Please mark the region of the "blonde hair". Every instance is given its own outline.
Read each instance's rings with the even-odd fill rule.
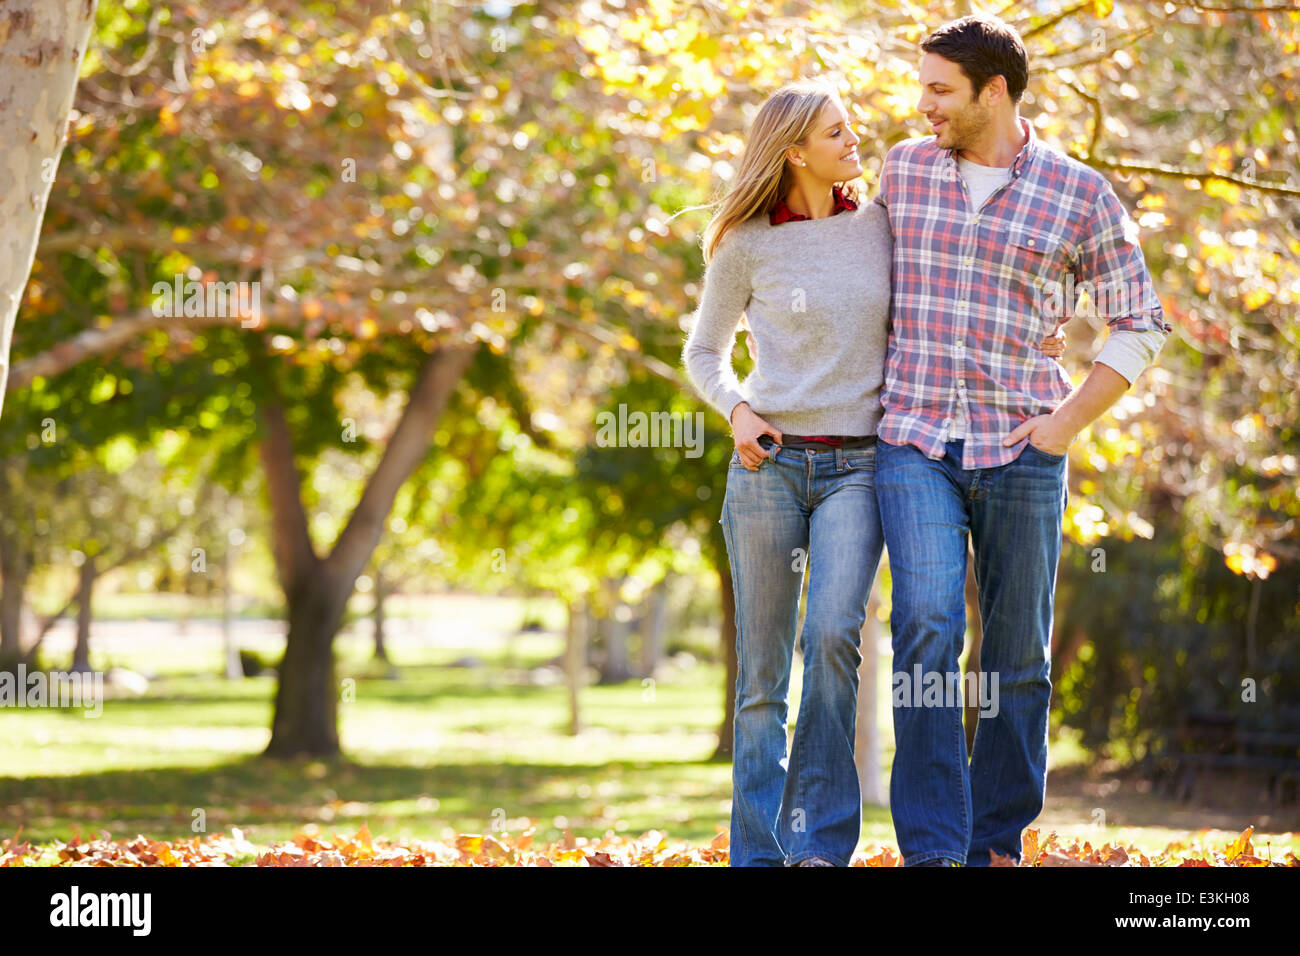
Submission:
[[[803,145],[815,127],[823,109],[840,98],[834,88],[823,79],[801,79],[782,86],[762,104],[749,130],[737,173],[723,197],[705,205],[719,207],[705,229],[703,236],[703,255],[706,266],[724,237],[732,229],[749,219],[770,213],[793,185],[794,177],[785,159],[785,153],[792,146]],[[845,197],[856,202],[858,197],[856,184],[847,183],[841,188]]]

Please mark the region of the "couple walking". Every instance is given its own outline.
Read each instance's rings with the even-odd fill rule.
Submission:
[[[1169,331],[1126,212],[1104,177],[1040,141],[1017,109],[1029,75],[1025,47],[1013,29],[994,17],[966,17],[941,27],[921,42],[919,107],[933,134],[897,144],[884,159],[879,194],[869,203],[857,195],[859,138],[833,88],[807,79],[784,87],[765,101],[752,123],[738,171],[704,235],[706,275],[697,318],[682,353],[694,387],[731,422],[735,440],[721,516],[736,598],[737,654],[731,855],[733,865],[847,865],[860,835],[861,803],[854,754],[859,636],[882,549],[888,548],[891,570],[893,671],[955,683],[964,636],[968,535],[973,549],[984,638],[979,661],[999,698],[980,718],[968,757],[960,697],[915,693],[895,701],[890,806],[904,865],[989,865],[991,851],[1020,860],[1021,832],[1041,811],[1045,792],[1053,599],[1067,493],[1067,450],[1077,434],[1112,405],[1156,355]],[[1074,280],[1089,282],[1107,308],[1108,339],[1078,388],[1057,360]],[[796,732],[787,757],[787,696],[806,555],[809,579],[801,641],[804,675]],[[756,358],[752,374],[739,383],[729,357],[743,315]]]

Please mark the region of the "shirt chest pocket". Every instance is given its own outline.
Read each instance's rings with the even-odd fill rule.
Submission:
[[[1063,285],[1070,258],[1069,247],[1063,238],[1050,232],[1023,226],[1010,226],[1002,229],[998,237],[1001,246],[1003,263],[1007,273],[1006,278],[1016,285],[1019,291],[1036,299],[1050,295],[1055,291],[1059,297]]]

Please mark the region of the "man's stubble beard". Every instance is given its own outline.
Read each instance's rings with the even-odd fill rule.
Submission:
[[[977,104],[972,103],[962,108],[959,114],[948,117],[946,125],[947,142],[938,142],[941,148],[959,151],[970,148],[990,122],[987,111],[980,109]]]

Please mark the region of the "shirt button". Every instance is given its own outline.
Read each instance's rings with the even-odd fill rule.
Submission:
[[[966,257],[964,261],[966,265],[970,265],[973,261],[973,257]]]
[[[958,348],[961,348],[963,345],[963,340],[962,338],[958,338],[955,343]]]
[[[965,380],[960,378],[957,382],[958,387],[963,388],[964,388],[965,384]]]

